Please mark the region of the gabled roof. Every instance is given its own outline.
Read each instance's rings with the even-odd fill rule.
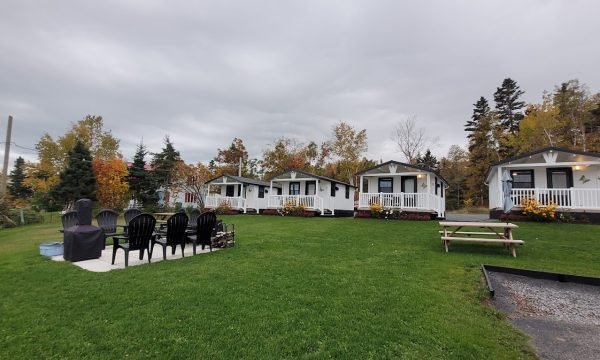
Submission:
[[[206,182],[207,184],[213,181],[222,177],[226,177],[236,182],[238,182],[244,184],[254,185],[261,186],[270,186],[269,182],[262,181],[260,180],[243,177],[236,176],[224,174],[223,174]]]
[[[545,152],[550,151],[557,151],[579,155],[589,156],[596,157],[600,158],[600,153],[579,151],[577,150],[572,150],[564,148],[556,147],[546,147],[544,148],[525,153],[509,158],[496,162],[490,165],[490,168],[495,166],[525,158]]]
[[[309,177],[316,178],[321,180],[328,181],[334,183],[341,184],[353,187],[356,187],[346,182],[331,178],[323,176],[313,174],[303,171],[294,169],[290,169],[278,174],[274,176],[269,180],[273,181],[276,178],[282,175],[289,173],[293,171],[297,173],[299,173]]]
[[[487,181],[492,171],[492,169],[498,166],[516,161],[536,155],[546,152],[551,151],[561,152],[570,154],[586,156],[600,158],[600,153],[591,152],[587,152],[557,147],[547,147],[525,153],[496,162],[490,165],[486,173],[485,178]]]
[[[447,184],[449,183],[432,168],[428,166],[424,165],[416,165],[399,162],[394,160],[389,161],[385,162],[359,172],[355,175],[359,176],[368,172],[388,165],[393,164],[414,169],[416,170],[428,172],[433,174],[439,178]]]

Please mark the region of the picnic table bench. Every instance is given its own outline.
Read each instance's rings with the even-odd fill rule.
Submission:
[[[524,244],[524,240],[518,240],[513,238],[512,230],[519,226],[511,223],[493,222],[463,222],[443,221],[438,223],[444,229],[439,231],[446,252],[448,252],[449,245],[451,241],[477,242],[484,243],[501,243],[510,249],[512,256],[516,258],[516,244]],[[476,228],[480,230],[473,229],[461,230],[466,227],[469,228]]]

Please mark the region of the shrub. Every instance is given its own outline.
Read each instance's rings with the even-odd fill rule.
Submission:
[[[530,220],[535,221],[546,222],[555,220],[555,211],[557,207],[555,203],[550,203],[546,206],[541,206],[538,201],[534,198],[527,198],[522,201],[524,215],[528,217]]]
[[[222,201],[215,209],[215,213],[219,215],[221,215],[228,214],[232,212],[232,209],[228,201]]]
[[[369,206],[371,214],[372,217],[376,218],[380,217],[383,211],[383,208],[379,203],[375,202],[374,202],[369,205]]]
[[[24,224],[28,225],[33,224],[42,223],[44,219],[40,213],[35,211],[31,209],[22,209],[23,211]],[[11,209],[9,213],[10,219],[15,223],[21,225],[20,213],[21,209]]]
[[[284,216],[306,216],[307,212],[305,206],[301,204],[296,205],[295,201],[289,200],[284,203],[280,213]]]

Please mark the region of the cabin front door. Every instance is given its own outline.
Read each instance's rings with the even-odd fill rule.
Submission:
[[[548,202],[552,202],[562,207],[566,207],[571,206],[570,192],[567,189],[573,187],[573,177],[572,170],[569,166],[568,168],[547,168],[547,184],[549,189],[565,189],[565,190],[550,191]]]
[[[417,206],[417,176],[401,176],[401,192],[404,193],[404,200],[403,207],[413,208]]]

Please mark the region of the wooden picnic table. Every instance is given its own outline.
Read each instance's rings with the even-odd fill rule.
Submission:
[[[513,257],[516,257],[516,244],[524,244],[524,240],[517,240],[513,238],[512,230],[518,228],[518,225],[512,223],[494,222],[465,222],[443,221],[438,223],[444,229],[439,231],[442,234],[441,239],[447,253],[451,241],[481,242],[484,243],[501,243],[509,248]],[[469,229],[463,230],[465,228],[477,228],[478,230]]]

